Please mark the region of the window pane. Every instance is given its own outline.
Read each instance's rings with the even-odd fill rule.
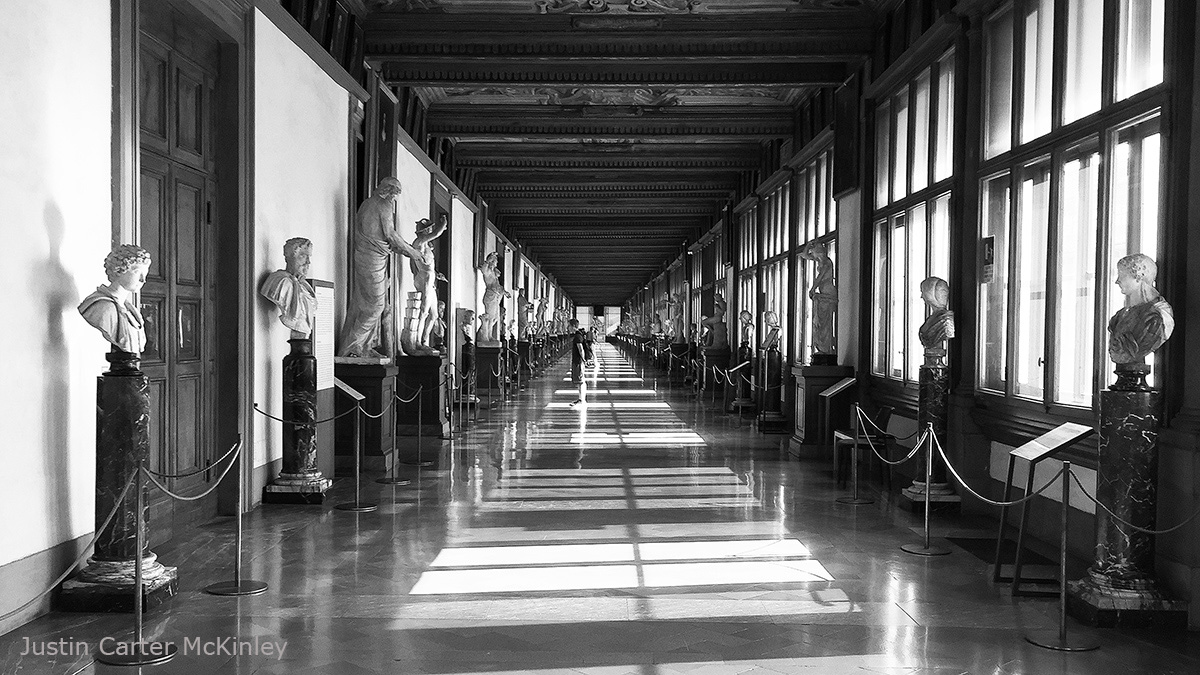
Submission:
[[[1057,310],[1056,325],[1054,400],[1061,403],[1090,406],[1092,401],[1092,375],[1096,326],[1094,317],[1096,280],[1095,270],[1096,234],[1098,230],[1098,196],[1100,156],[1097,143],[1093,140],[1085,147],[1068,150],[1060,170],[1060,224],[1057,262],[1058,274],[1056,293]]]
[[[926,317],[925,304],[919,291],[919,284],[927,275],[927,241],[926,208],[924,204],[920,204],[909,211],[907,232],[909,237],[908,260],[909,273],[904,288],[904,296],[907,300],[908,308],[908,330],[902,338],[907,348],[907,378],[915,381],[919,379],[919,368],[923,361],[923,352],[916,334],[919,327]]]
[[[952,50],[938,63],[938,86],[934,182],[951,177],[953,170],[954,88],[954,54]]]
[[[876,208],[884,206],[889,203],[889,179],[890,157],[889,153],[890,145],[890,130],[891,118],[889,105],[883,104],[876,109],[875,150],[875,204]]]
[[[875,224],[873,284],[873,319],[874,337],[872,367],[875,374],[886,375],[886,349],[887,323],[886,319],[887,287],[887,270],[889,259],[889,250],[886,233],[887,229],[886,221],[881,221]]]
[[[1119,26],[1117,60],[1117,99],[1121,100],[1162,82],[1164,66],[1164,0],[1119,0]]]
[[[1024,68],[1023,99],[1021,141],[1026,142],[1048,133],[1051,127],[1050,104],[1052,96],[1051,83],[1053,64],[1053,33],[1054,19],[1053,14],[1054,0],[1026,0],[1024,12],[1024,33],[1025,43],[1023,64]]]
[[[932,204],[931,221],[931,232],[929,245],[930,253],[930,276],[936,276],[950,282],[950,237],[949,233],[950,213],[950,195],[946,194],[937,198]]]
[[[1009,150],[1012,142],[1013,17],[1012,8],[1008,7],[992,17],[985,28],[986,100],[985,158],[991,158]]]
[[[1110,208],[1110,230],[1108,250],[1108,263],[1102,276],[1108,289],[1106,320],[1124,305],[1124,297],[1115,285],[1116,263],[1122,257],[1135,253],[1144,253],[1159,262],[1161,255],[1159,243],[1161,163],[1162,139],[1158,115],[1115,131]],[[1157,372],[1159,361],[1156,354],[1151,363],[1153,370],[1148,382],[1153,386],[1159,381]],[[1105,381],[1110,382],[1113,377],[1111,363],[1106,363]]]
[[[930,71],[926,70],[917,79],[914,90],[915,97],[913,111],[914,122],[912,155],[912,191],[916,192],[926,187],[929,182],[929,166],[930,138],[929,134],[930,124]]]
[[[1064,123],[1070,123],[1100,109],[1101,104],[1103,27],[1103,3],[1092,0],[1068,0],[1065,87],[1063,93],[1063,107]]]
[[[983,198],[982,227],[982,270],[980,295],[981,313],[980,384],[982,388],[1005,392],[1007,380],[1007,318],[1010,187],[1008,174],[985,180],[981,190]]]
[[[907,178],[909,174],[907,170],[908,164],[909,114],[908,89],[904,88],[893,99],[895,125],[894,129],[895,145],[894,161],[892,173],[892,196],[893,200],[901,199],[908,194]]]
[[[888,313],[890,326],[888,338],[889,342],[889,359],[888,363],[890,376],[901,380],[904,376],[904,361],[907,332],[905,328],[906,250],[906,238],[904,214],[898,214],[892,218],[890,225],[890,257],[893,262],[889,270],[890,281]]]
[[[1014,393],[1020,396],[1042,399],[1044,391],[1043,367],[1045,355],[1046,280],[1049,220],[1049,166],[1042,162],[1025,167],[1022,172],[1018,195],[1018,216],[1016,237],[1018,246],[1015,285],[1015,316],[1014,337],[1016,341]]]

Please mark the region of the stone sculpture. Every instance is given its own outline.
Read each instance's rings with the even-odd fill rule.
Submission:
[[[528,299],[528,292],[526,288],[521,288],[518,294],[517,304],[518,306],[518,338],[525,341],[529,338],[534,319],[535,304]]]
[[[812,262],[816,267],[814,280],[808,296],[812,302],[812,337],[813,355],[836,355],[835,325],[838,299],[834,273],[834,265],[824,244],[817,242],[812,242],[799,254],[801,258]],[[814,357],[814,361],[822,360]]]
[[[434,355],[439,353],[430,346],[430,337],[438,318],[436,281],[448,281],[441,273],[436,272],[432,242],[446,231],[448,224],[448,217],[442,213],[436,225],[427,219],[417,221],[416,235],[411,245],[399,239],[397,252],[409,258],[414,286],[418,294],[419,304],[413,326],[402,334],[402,347],[409,355]]]
[[[486,255],[480,271],[484,280],[485,288],[483,299],[484,313],[481,318],[478,335],[481,346],[498,344],[500,339],[501,303],[502,298],[512,297],[510,293],[504,289],[499,268],[499,254],[495,251]]]
[[[669,304],[670,310],[671,335],[676,343],[683,343],[687,341],[687,326],[685,312],[685,294],[681,292],[673,295]]]
[[[292,331],[292,338],[305,339],[311,337],[317,304],[315,293],[307,278],[310,265],[313,245],[309,239],[297,237],[286,241],[283,250],[287,269],[277,270],[268,275],[260,287],[260,294],[278,307],[280,321]]]
[[[752,346],[754,343],[755,326],[752,314],[747,310],[742,310],[739,315],[741,342],[742,347]]]
[[[1110,359],[1119,366],[1143,364],[1146,357],[1163,345],[1173,332],[1175,323],[1171,306],[1166,302],[1154,285],[1157,274],[1157,265],[1153,259],[1143,254],[1133,254],[1120,259],[1117,264],[1118,275],[1115,282],[1126,297],[1125,306],[1117,311],[1109,320],[1108,329],[1109,333],[1108,354]]]
[[[437,305],[437,311],[436,316],[430,336],[430,347],[440,352],[446,347],[446,330],[445,313],[446,305],[445,301],[438,300]]]
[[[379,323],[386,304],[388,283],[388,267],[392,252],[399,253],[406,244],[400,238],[395,229],[395,201],[402,192],[401,182],[393,176],[380,181],[373,195],[360,205],[352,234],[352,251],[350,273],[353,280],[351,295],[341,338],[341,348],[338,355],[344,357],[390,357],[374,349],[378,345]]]
[[[763,319],[767,330],[763,343],[759,347],[764,351],[768,351],[774,349],[778,349],[778,345],[780,337],[780,323],[777,312],[769,310],[764,313]]]
[[[929,315],[920,328],[918,334],[920,341],[924,347],[925,365],[934,366],[944,366],[946,351],[945,341],[955,337],[954,313],[948,309],[949,288],[946,281],[937,277],[930,277],[921,282],[920,287],[921,296],[929,310]]]
[[[133,297],[144,285],[151,262],[151,256],[147,250],[135,245],[123,244],[112,250],[105,258],[104,265],[109,283],[84,298],[77,308],[86,321],[100,332],[108,342],[119,351],[135,354],[141,353],[146,348],[146,338],[143,318],[137,306],[133,301]]]
[[[725,316],[727,309],[726,299],[721,295],[717,294],[714,298],[714,314],[702,321],[703,326],[708,328],[708,338],[705,346],[709,349],[725,349],[729,347],[728,334],[728,328],[725,321]]]

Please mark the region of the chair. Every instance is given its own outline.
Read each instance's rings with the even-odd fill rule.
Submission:
[[[867,425],[860,430],[857,445],[853,427],[858,424],[858,419],[852,419],[852,430],[836,430],[833,435],[833,456],[837,480],[839,487],[844,487],[849,477],[851,462],[849,454],[842,455],[842,448],[848,446],[852,451],[856,451],[861,447],[870,447],[870,443],[885,456],[887,456],[888,440],[895,440],[895,436],[886,432],[894,407],[885,405],[880,407],[872,420],[875,426]],[[881,472],[886,480],[888,489],[890,489],[890,467],[881,467]],[[884,430],[881,434],[875,429]]]

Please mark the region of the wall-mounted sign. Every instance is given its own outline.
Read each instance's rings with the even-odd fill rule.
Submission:
[[[981,283],[989,283],[993,281],[995,277],[995,236],[983,237],[981,244],[981,266],[980,277]]]

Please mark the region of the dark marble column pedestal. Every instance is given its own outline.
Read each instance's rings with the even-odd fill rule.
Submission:
[[[493,399],[503,396],[502,382],[505,375],[502,366],[502,347],[493,345],[477,345],[475,349],[475,359],[477,390],[477,394],[481,396],[487,396]]]
[[[919,429],[918,438],[931,423],[935,434],[944,449],[948,441],[947,426],[950,382],[948,367],[939,365],[920,365],[918,420]],[[930,451],[934,452],[929,500],[933,504],[942,505],[951,504],[958,506],[962,498],[955,494],[947,479],[946,467],[936,449],[926,445],[922,453]],[[926,488],[924,470],[926,463],[921,453],[920,472],[911,485],[902,490],[902,496],[907,499],[911,508],[924,508]]]
[[[715,388],[720,389],[723,383],[724,371],[730,366],[731,353],[728,347],[710,348],[706,347],[702,350],[706,371],[704,375],[705,390],[711,391]],[[720,375],[714,374],[714,369],[718,371]]]
[[[758,426],[760,433],[787,433],[787,420],[782,411],[783,378],[781,353],[778,348],[770,348],[759,360],[756,382],[758,389],[759,405]]]
[[[727,411],[741,414],[744,409],[753,409],[755,405],[752,383],[754,378],[753,349],[744,344],[738,349],[736,371],[730,373],[730,382],[728,387],[733,393],[733,398],[730,402]]]
[[[99,532],[129,479],[149,456],[150,440],[149,434],[150,404],[148,379],[138,368],[138,355],[114,350],[106,356],[112,366],[97,381],[97,425],[95,527]],[[132,612],[134,608],[134,582],[137,548],[136,485],[130,489],[109,526],[103,530],[84,569],[63,584],[57,607],[64,611],[111,612]],[[149,549],[149,500],[145,498],[142,540],[143,575],[142,606],[146,608],[158,605],[177,593],[177,568],[163,566]]]
[[[279,476],[263,488],[263,503],[294,503],[317,504],[323,503],[326,491],[332,486],[332,481],[321,474],[317,467],[317,430],[314,424],[318,417],[316,386],[316,359],[312,352],[311,339],[290,339],[291,351],[283,360],[282,419],[298,422],[298,424],[283,423],[283,445],[282,468]]]
[[[669,378],[673,381],[677,379],[680,381],[685,381],[689,363],[688,356],[688,345],[685,341],[670,344],[668,353],[669,373]]]
[[[1101,508],[1096,508],[1096,558],[1086,578],[1069,583],[1068,608],[1072,615],[1089,624],[1101,626],[1169,626],[1183,628],[1187,622],[1186,603],[1168,598],[1160,588],[1155,576],[1154,535],[1139,532],[1117,522]],[[1100,394],[1099,460],[1097,475],[1096,498],[1122,520],[1145,529],[1156,529],[1158,462],[1157,435],[1161,423],[1162,395],[1137,382],[1123,382],[1118,366],[1118,382]]]
[[[477,387],[476,353],[474,341],[468,337],[463,342],[460,349],[459,374],[461,385],[458,391],[459,402],[465,397],[467,405],[474,405],[479,401],[475,392]]]

